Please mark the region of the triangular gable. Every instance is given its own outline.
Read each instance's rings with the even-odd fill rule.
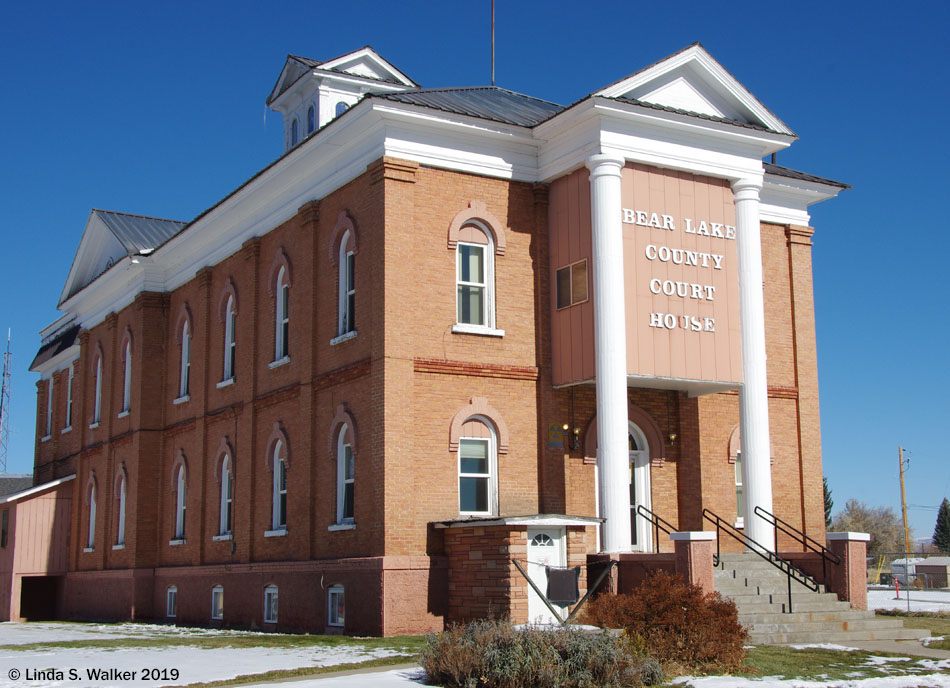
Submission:
[[[615,98],[625,98],[713,117],[762,126],[771,131],[794,136],[794,132],[753,95],[701,46],[697,43],[597,91],[594,95]]]
[[[182,222],[93,209],[90,214],[60,298],[60,305],[81,290],[122,258],[156,248],[169,238],[178,233],[186,223]]]
[[[378,54],[371,47],[367,46],[358,50],[324,62],[320,64],[319,69],[342,72],[356,76],[395,83],[410,87],[418,87],[419,85]]]
[[[281,72],[273,88],[266,101],[268,105],[302,76],[302,75],[311,71],[313,65],[307,63],[320,64],[315,61],[302,59],[293,55],[288,55]]]

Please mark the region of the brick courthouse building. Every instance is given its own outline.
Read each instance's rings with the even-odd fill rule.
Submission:
[[[136,619],[378,634],[416,632],[491,612],[522,620],[547,613],[510,563],[582,564],[591,552],[671,551],[631,509],[641,504],[684,531],[702,530],[705,507],[772,547],[774,532],[751,512],[759,505],[821,540],[824,523],[808,205],[835,196],[845,185],[761,161],[797,137],[697,43],[565,107],[495,87],[423,89],[368,47],[324,63],[290,55],[267,102],[284,117],[285,154],[193,221],[181,222],[93,210],[58,304],[64,315],[47,328],[32,369],[40,374],[34,488],[0,504],[9,541],[0,555],[1,616]]]

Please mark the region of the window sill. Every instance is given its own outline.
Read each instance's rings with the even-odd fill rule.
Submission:
[[[284,365],[290,362],[290,357],[287,355],[268,364],[268,369],[274,369]]]
[[[342,334],[330,340],[330,345],[334,346],[354,338],[356,337],[358,333],[356,330],[353,330]]]
[[[112,550],[116,551],[117,550],[124,550],[125,548],[125,544],[123,543],[121,544],[117,544],[112,546]]]
[[[89,429],[95,429],[99,427],[100,423],[97,421],[95,422],[94,422],[89,425]]]
[[[173,405],[178,405],[190,401],[190,397],[189,393],[179,397],[173,400]]]
[[[67,426],[61,430],[61,434],[65,434],[71,431],[72,430],[72,426]]]
[[[734,524],[734,528],[740,529],[744,529],[744,518],[737,518],[737,519]]]
[[[91,553],[95,551],[94,548],[95,547],[87,547],[83,548],[83,550],[84,553]]]
[[[48,434],[40,438],[41,443],[42,442],[46,442],[51,439],[51,434]]]
[[[117,414],[117,419],[125,418],[125,417],[129,416],[130,412],[129,410],[125,410]]]
[[[214,616],[210,617],[212,621],[221,621],[223,620],[223,616]]]
[[[333,532],[338,531],[351,530],[355,530],[356,526],[355,522],[345,522],[341,523],[338,523],[328,526],[328,531]]]
[[[229,541],[233,540],[233,536],[230,532],[225,534],[221,534],[213,536],[212,539],[214,542]]]
[[[216,388],[220,389],[234,384],[236,378],[232,377],[225,379],[221,381],[216,384]]]
[[[504,330],[475,325],[465,324],[454,324],[451,329],[452,333],[459,334],[468,334],[495,337],[502,337],[506,334]]]
[[[282,537],[287,535],[289,531],[285,528],[276,529],[265,531],[264,536],[265,538],[276,537]]]
[[[184,545],[187,541],[183,538],[174,538],[169,541],[169,546],[177,546]]]
[[[264,618],[263,623],[268,624],[275,625],[278,623],[277,619],[268,619]]]

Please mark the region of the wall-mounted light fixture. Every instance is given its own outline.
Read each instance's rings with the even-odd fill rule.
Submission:
[[[581,431],[579,427],[574,427],[572,430],[568,423],[562,424],[562,429],[565,435],[569,437],[569,446],[571,450],[576,449],[579,443],[579,436]]]
[[[669,443],[671,446],[674,445],[677,435],[676,433],[670,433],[668,436]]]

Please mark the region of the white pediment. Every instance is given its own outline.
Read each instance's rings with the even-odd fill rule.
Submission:
[[[414,87],[418,85],[382,57],[371,48],[367,47],[322,63],[319,69],[339,71],[356,76],[378,80],[393,81],[407,86]]]
[[[127,254],[126,250],[94,210],[90,214],[60,298],[60,304],[81,289]]]
[[[699,44],[695,44],[675,54],[604,88],[594,94],[614,98],[624,98],[709,116],[718,117],[761,126],[778,133],[795,135],[784,123],[739,82]]]

